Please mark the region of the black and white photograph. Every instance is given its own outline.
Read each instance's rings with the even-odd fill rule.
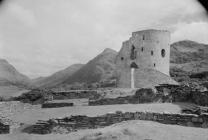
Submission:
[[[208,140],[208,11],[207,0],[0,0],[0,140]]]

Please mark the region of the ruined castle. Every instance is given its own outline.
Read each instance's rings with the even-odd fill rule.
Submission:
[[[133,32],[132,35],[129,40],[123,42],[122,47],[117,56],[116,61],[116,66],[118,78],[117,81],[117,85],[118,87],[129,88],[136,88],[141,86],[137,85],[137,80],[141,78],[141,76],[139,76],[139,72],[143,70],[143,71],[154,70],[165,75],[169,78],[169,71],[170,49],[170,32],[165,30],[160,30],[148,29],[150,30],[146,30],[135,32]]]

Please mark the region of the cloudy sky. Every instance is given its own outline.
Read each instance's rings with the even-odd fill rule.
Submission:
[[[3,58],[7,60],[21,72],[32,78],[49,75],[57,71],[65,68],[75,63],[85,63],[107,48],[119,50],[123,41],[127,40],[130,36],[131,32],[148,28],[167,29],[171,31],[172,38],[172,42],[185,39],[193,40],[203,43],[208,43],[208,22],[205,11],[200,4],[193,0],[6,0],[0,7],[0,58]]]

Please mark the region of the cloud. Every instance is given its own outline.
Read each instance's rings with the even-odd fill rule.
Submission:
[[[205,43],[208,44],[208,23],[206,22],[193,22],[188,24],[184,23],[180,23],[176,25],[178,26],[176,26],[177,30],[176,31],[172,33],[172,38],[173,38],[172,42],[178,41],[180,40],[184,40],[188,39],[189,40],[193,40],[197,41],[201,43]]]
[[[31,27],[35,26],[37,23],[37,22],[33,13],[33,12],[23,7],[18,4],[14,3],[9,3],[8,5],[7,3],[7,8],[10,13],[16,18],[21,21],[24,25]]]

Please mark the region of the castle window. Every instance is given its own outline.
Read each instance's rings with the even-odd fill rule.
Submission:
[[[123,56],[122,58],[121,56],[121,60],[124,60]]]
[[[137,59],[136,58],[136,53],[135,46],[133,44],[131,48],[131,52],[130,56],[131,60]]]
[[[145,40],[145,35],[143,35],[143,40]]]
[[[151,55],[153,56],[153,51],[151,51]]]
[[[154,64],[154,68],[156,66],[155,62]]]
[[[165,57],[165,49],[162,49],[161,52],[161,56],[164,57]]]
[[[143,46],[141,49],[142,53],[144,50]]]

